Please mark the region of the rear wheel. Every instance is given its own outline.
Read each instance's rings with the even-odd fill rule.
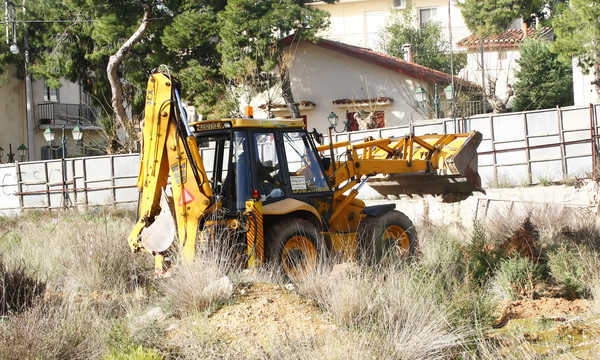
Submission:
[[[322,250],[323,237],[318,228],[312,223],[303,219],[287,219],[277,223],[270,227],[267,236],[267,244],[266,249],[268,262],[277,269],[281,269],[288,277],[292,278],[301,274],[315,269]]]
[[[412,222],[405,214],[394,210],[386,213],[379,217],[367,216],[361,223],[359,230],[359,251],[358,255],[360,259],[371,265],[376,264],[389,257],[397,257],[402,259],[406,259],[415,255],[416,249],[416,230]]]

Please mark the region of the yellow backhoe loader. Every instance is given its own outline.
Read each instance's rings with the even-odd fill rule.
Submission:
[[[367,138],[358,142],[332,143],[330,132],[328,145],[316,146],[314,133],[307,132],[301,120],[236,118],[188,123],[179,97],[180,85],[164,66],[149,77],[143,128],[143,148],[137,185],[140,191],[137,222],[128,239],[132,251],[144,251],[154,255],[156,269],[159,274],[165,266],[164,259],[176,246],[183,261],[193,261],[196,247],[204,243],[227,242],[249,266],[258,263],[268,263],[290,275],[314,263],[320,254],[334,254],[376,261],[393,249],[405,257],[415,253],[416,232],[411,220],[392,204],[371,206],[356,198],[360,188],[367,183],[382,194],[426,194],[439,195],[450,201],[464,199],[475,191],[483,191],[477,169],[477,149],[482,137],[480,133],[415,136],[409,135],[379,139]]]

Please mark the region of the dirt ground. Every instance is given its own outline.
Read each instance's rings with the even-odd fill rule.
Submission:
[[[260,283],[251,285],[237,291],[238,293],[231,305],[225,306],[210,316],[209,321],[215,330],[232,339],[254,338],[259,341],[266,340],[275,333],[285,337],[296,338],[334,331],[338,329],[328,315],[323,313],[312,301],[303,298],[285,287],[271,284]]]
[[[504,326],[509,320],[516,319],[543,317],[554,319],[558,319],[583,314],[590,311],[590,305],[588,300],[582,299],[569,300],[562,298],[541,298],[539,299],[532,299],[512,301],[508,300],[501,301],[498,305],[499,310],[501,314],[497,321],[497,327]]]

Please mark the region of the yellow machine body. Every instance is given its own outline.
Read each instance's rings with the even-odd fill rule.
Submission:
[[[180,105],[178,83],[167,71],[152,74],[148,82],[143,132],[143,146],[137,183],[140,193],[138,220],[128,238],[132,251],[144,251],[154,254],[157,272],[161,271],[174,245],[178,247],[184,261],[193,261],[198,243],[215,242],[216,228],[225,228],[233,234],[246,234],[230,241],[244,242],[243,251],[249,266],[270,261],[289,269],[297,259],[298,249],[310,242],[310,248],[305,257],[326,249],[353,259],[366,248],[361,238],[366,230],[385,228],[382,238],[399,235],[398,243],[406,245],[413,235],[407,227],[413,226],[407,218],[393,211],[393,206],[368,207],[357,197],[361,186],[366,183],[383,195],[418,194],[440,195],[447,201],[461,200],[476,191],[483,191],[477,170],[477,147],[481,141],[481,133],[432,135],[418,136],[410,135],[379,139],[366,138],[361,141],[333,143],[317,146],[300,119],[256,119],[236,118],[188,123]],[[214,152],[210,164],[204,164],[199,149],[207,146]],[[271,180],[279,192],[260,194],[259,189]],[[271,156],[267,162],[260,159],[264,154]],[[294,227],[307,227],[299,232]],[[387,223],[378,225],[379,218]],[[179,241],[172,241],[175,234]]]

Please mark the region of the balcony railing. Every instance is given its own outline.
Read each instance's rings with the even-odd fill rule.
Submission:
[[[74,125],[78,123],[84,126],[94,126],[98,124],[98,117],[100,113],[100,109],[89,105],[77,104],[49,103],[39,104],[36,113],[36,119],[39,125]]]

